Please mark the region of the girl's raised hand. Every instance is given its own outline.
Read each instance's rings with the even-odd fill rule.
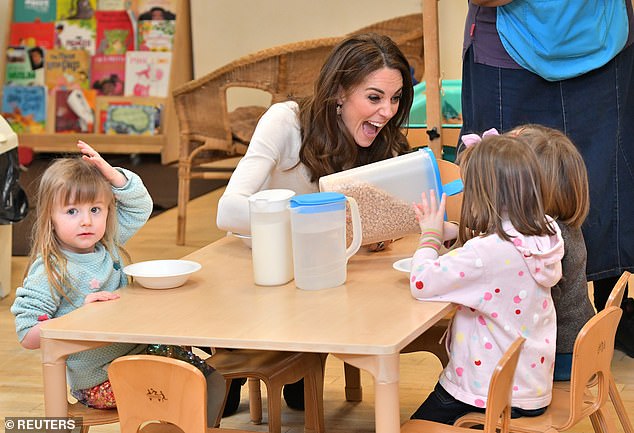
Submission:
[[[77,143],[79,150],[82,154],[82,158],[98,168],[105,178],[115,187],[120,188],[126,185],[127,181],[126,177],[119,171],[114,168],[96,151],[89,145],[80,140]]]
[[[429,195],[424,192],[421,195],[422,203],[415,203],[413,207],[422,232],[427,229],[433,229],[439,232],[442,238],[443,231],[445,210],[446,194],[443,193],[439,204],[437,201],[435,190],[430,190]]]
[[[96,302],[112,300],[120,298],[120,295],[116,293],[105,291],[100,291],[91,293],[86,296],[84,301],[84,305],[89,303]]]

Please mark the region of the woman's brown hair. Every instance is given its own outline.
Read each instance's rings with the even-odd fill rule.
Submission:
[[[545,187],[544,204],[546,213],[562,223],[574,228],[580,228],[589,212],[589,187],[586,167],[582,157],[576,147],[568,137],[559,130],[535,124],[527,124],[516,128],[508,133],[516,136],[534,149],[541,167]]]
[[[495,234],[508,241],[512,240],[503,228],[503,221],[508,219],[519,233],[529,236],[553,235],[555,231],[546,218],[542,199],[543,191],[540,167],[535,152],[518,139],[510,136],[485,136],[481,142],[463,151],[461,158],[461,169],[464,186],[464,191],[459,232],[459,241],[463,243],[476,236]]]
[[[405,153],[409,148],[405,137],[399,129],[407,122],[413,98],[413,89],[410,68],[406,58],[397,46],[389,37],[372,33],[350,36],[338,44],[325,62],[315,83],[313,95],[302,102],[299,116],[302,134],[302,143],[300,151],[300,160],[310,171],[312,181],[316,181],[319,177]],[[348,92],[358,86],[373,72],[383,68],[397,69],[401,74],[403,82],[402,94],[397,112],[381,130],[369,148],[359,148],[337,114],[337,98],[341,90]]]

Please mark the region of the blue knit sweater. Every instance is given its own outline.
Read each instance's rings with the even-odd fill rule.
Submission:
[[[17,288],[15,301],[10,310],[15,315],[15,322],[18,339],[22,340],[30,329],[38,323],[38,317],[45,316],[51,319],[62,316],[82,306],[86,295],[96,291],[107,291],[112,292],[127,284],[127,277],[122,271],[123,264],[119,255],[111,256],[100,242],[93,253],[81,254],[64,251],[68,260],[67,270],[72,280],[73,290],[65,291],[71,302],[57,295],[53,297],[41,257],[32,264],[22,286]],[[67,359],[67,376],[71,390],[86,389],[97,385],[107,380],[107,367],[112,360],[123,355],[139,353],[145,351],[145,345],[117,343],[70,355]],[[115,195],[118,223],[118,242],[123,244],[144,225],[151,213],[153,205],[151,197],[138,175],[122,168],[118,168],[129,181],[121,188],[112,188]]]

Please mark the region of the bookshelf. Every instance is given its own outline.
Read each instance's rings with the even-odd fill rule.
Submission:
[[[96,96],[95,131],[99,131],[100,109],[109,100],[126,101],[132,103],[158,102],[163,104],[161,115],[161,133],[156,135],[139,135],[88,133],[54,133],[54,98],[49,95],[47,99],[46,133],[27,133],[19,134],[19,145],[27,146],[38,152],[64,153],[76,151],[75,141],[82,140],[90,144],[101,153],[141,153],[160,154],[164,165],[178,160],[178,144],[179,140],[178,125],[170,91],[193,78],[190,6],[189,0],[178,0],[176,16],[176,24],[170,74],[168,97],[162,98],[152,98],[129,96]],[[5,54],[9,43],[9,31],[13,13],[13,2],[10,2],[7,18]],[[4,83],[5,72],[3,67],[0,75]]]

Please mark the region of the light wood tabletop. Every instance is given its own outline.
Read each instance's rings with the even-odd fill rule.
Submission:
[[[399,351],[452,310],[454,306],[446,303],[417,301],[410,296],[407,274],[394,270],[391,263],[414,254],[417,236],[399,239],[382,252],[372,253],[362,250],[350,259],[346,283],[339,287],[315,291],[306,291],[295,288],[293,281],[283,286],[256,286],[253,281],[250,250],[238,239],[226,237],[183,258],[202,263],[202,269],[196,273],[181,287],[165,290],[149,290],[133,284],[120,290],[121,299],[86,305],[59,319],[43,323],[41,327],[46,416],[66,416],[66,397],[65,358],[69,354],[111,342],[155,343],[212,347],[278,350],[330,353],[348,363],[368,371],[374,378],[376,386],[375,401],[376,432],[394,433],[399,431]]]

